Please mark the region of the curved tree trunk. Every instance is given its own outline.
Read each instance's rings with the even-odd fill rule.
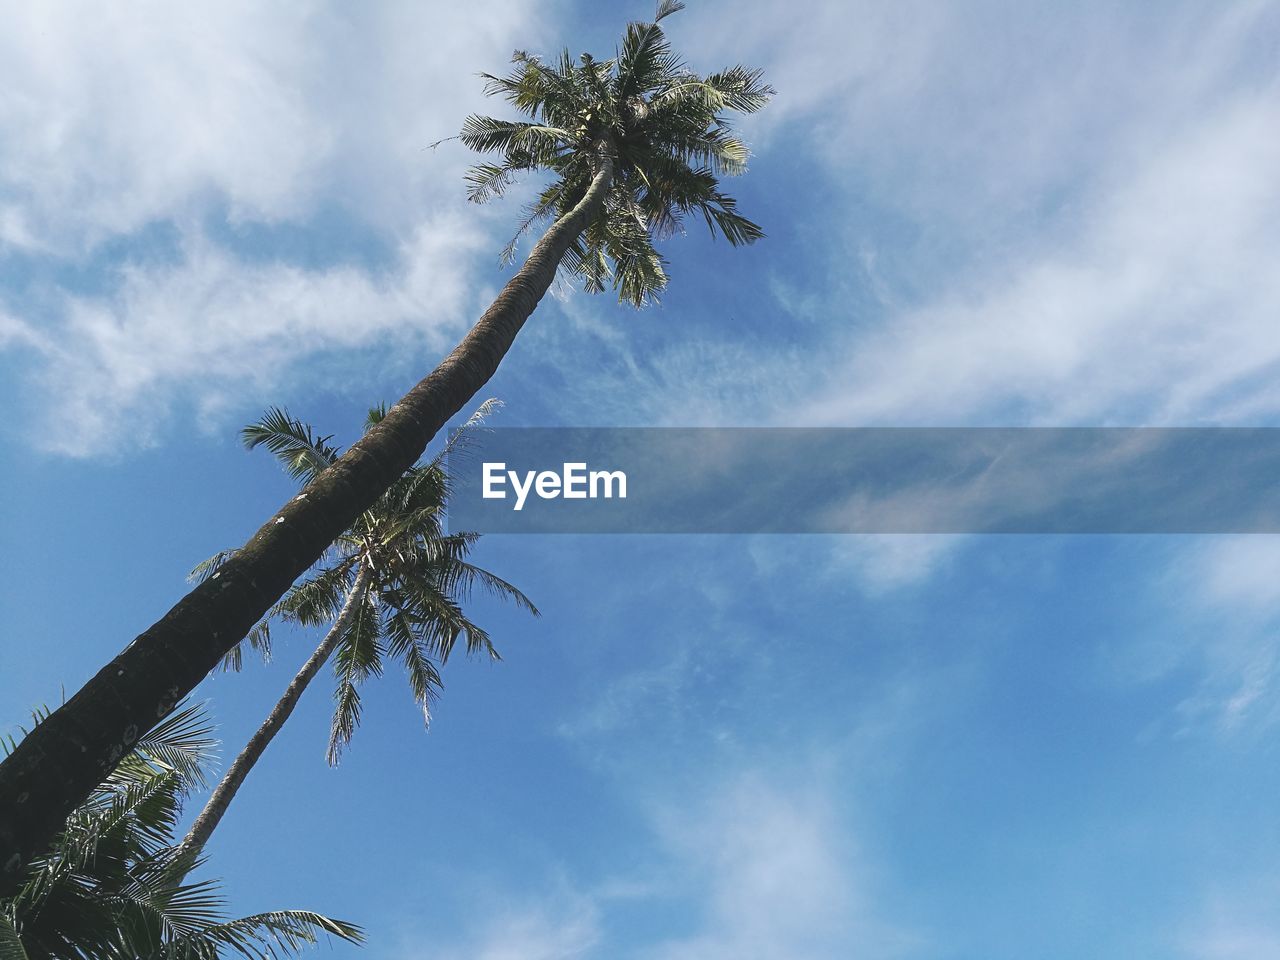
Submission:
[[[366,508],[422,455],[429,441],[491,378],[512,342],[550,286],[565,252],[599,211],[613,176],[613,159],[604,157],[583,199],[545,232],[523,265],[450,355],[391,408],[386,417],[296,497],[285,504],[214,576],[195,588],[92,678],[80,691],[27,735],[0,767],[0,897],[17,890],[26,862],[46,850],[68,816],[110,772],[137,740],[188,694],[285,591]]]
[[[304,691],[330,657],[358,611],[368,589],[371,574],[367,566],[361,564],[355,581],[336,619],[320,644],[296,674],[264,722],[249,740],[212,793],[181,844],[180,853],[194,860],[207,843],[249,773],[290,716]]]

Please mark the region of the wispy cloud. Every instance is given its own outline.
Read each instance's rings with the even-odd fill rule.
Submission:
[[[965,541],[965,537],[948,535],[867,535],[833,538],[826,573],[833,579],[848,578],[861,585],[866,592],[874,596],[922,582],[937,574],[951,559]]]
[[[455,216],[439,216],[422,224],[399,249],[395,268],[377,276],[352,265],[310,270],[279,262],[248,262],[198,234],[184,241],[181,263],[127,267],[118,287],[106,296],[60,296],[56,313],[38,336],[27,323],[17,329],[38,357],[31,376],[53,402],[37,417],[37,441],[47,449],[76,456],[111,451],[124,431],[134,446],[156,441],[175,400],[211,413],[237,390],[261,392],[289,381],[299,363],[339,350],[350,351],[376,344],[419,352],[444,346],[444,331],[455,332],[476,298],[467,281],[468,257],[485,243],[482,231]]]
[[[1149,609],[1144,628],[1104,653],[1107,672],[1112,679],[1153,689],[1163,685],[1166,691],[1153,700],[1162,710],[1147,733],[1162,731],[1180,736],[1209,734],[1253,740],[1268,733],[1280,719],[1280,590],[1280,544],[1269,534],[1183,539],[1141,555],[1147,575],[1141,602]]]
[[[518,0],[499,0],[482,24],[462,10],[396,2],[353,13],[312,2],[271,9],[244,2],[174,6],[155,3],[89,10],[69,3],[7,4],[0,48],[8,92],[0,108],[0,209],[6,210],[4,242],[57,251],[77,251],[152,223],[225,207],[233,221],[303,220],[322,204],[345,206],[370,223],[413,228],[425,198],[453,195],[461,154],[425,152],[426,144],[454,133],[465,111],[483,102],[475,71],[504,63],[515,36],[536,43],[547,22]]]
[[[1280,165],[1276,71],[1262,41],[1276,14],[1265,2],[1186,5],[1150,13],[1091,5],[1050,22],[1048,5],[979,5],[964,14],[932,4],[821,6],[800,19],[760,3],[709,31],[694,8],[671,28],[697,65],[739,58],[765,67],[781,95],[747,130],[760,155],[752,178],[788,186],[785,197],[806,207],[781,227],[822,262],[800,277],[789,250],[775,249],[763,277],[780,313],[803,325],[804,343],[739,326],[712,340],[624,335],[589,318],[597,308],[570,297],[571,326],[540,341],[546,363],[574,363],[588,342],[607,362],[574,378],[556,409],[567,419],[635,423],[1154,423],[1247,422],[1280,414],[1277,253],[1280,192],[1270,171]],[[401,250],[456,197],[460,152],[422,150],[482,103],[472,72],[501,63],[515,38],[538,48],[548,24],[512,0],[481,28],[468,17],[395,4],[350,21],[329,9],[266,12],[227,4],[189,17],[162,10],[100,21],[56,4],[16,9],[0,46],[14,91],[0,112],[0,227],[11,250],[63,260],[162,220],[191,226],[213,211],[236,222],[304,224],[320,210],[340,209]],[[95,365],[97,344],[57,336],[68,359],[45,381],[56,404],[59,370]],[[119,288],[84,308],[109,313],[140,291]],[[452,42],[422,57],[420,37],[448,34]],[[156,395],[192,403],[176,378]],[[461,276],[469,260],[445,258],[450,275]],[[125,337],[143,336],[147,324],[124,322]],[[334,277],[300,265],[319,288]],[[260,314],[259,331],[285,333]],[[379,278],[354,276],[355,286],[377,286]],[[804,177],[787,173],[803,157]]]
[[[1219,889],[1207,899],[1201,910],[1181,930],[1181,954],[1191,960],[1269,960],[1280,955],[1280,924],[1276,920],[1275,902],[1280,886],[1275,877],[1254,877],[1246,884]]]
[[[1280,544],[1274,537],[1247,537],[1216,538],[1188,552],[1170,576],[1192,603],[1191,610],[1184,610],[1198,626],[1190,631],[1194,641],[1187,653],[1199,660],[1203,674],[1199,688],[1178,707],[1189,724],[1209,720],[1226,731],[1267,727],[1280,719],[1280,589]]]
[[[497,897],[490,882],[487,894],[469,899],[461,934],[442,946],[434,935],[429,955],[413,934],[403,937],[399,956],[495,960],[567,960],[624,956],[644,960],[776,960],[834,960],[861,952],[885,958],[912,954],[924,940],[889,919],[877,890],[872,862],[859,848],[837,791],[810,770],[785,787],[758,770],[740,773],[720,782],[710,777],[694,793],[654,803],[647,808],[644,867],[617,871],[597,881],[560,875],[546,882],[546,894]],[[620,916],[646,912],[669,917],[674,904],[681,922],[665,922],[619,937],[611,924]]]
[[[883,957],[899,956],[918,945],[915,938],[885,921],[876,902],[866,864],[835,805],[836,797],[811,783],[784,789],[758,776],[747,776],[713,794],[692,810],[685,803],[664,813],[663,834],[684,875],[702,890],[700,927],[688,936],[667,939],[641,954],[654,960],[771,960],[784,956],[803,960],[844,957],[859,953]]]
[[[8,5],[0,48],[7,94],[0,103],[0,254],[8,274],[0,286],[0,349],[35,348],[12,362],[38,415],[37,443],[78,456],[155,440],[174,406],[208,414],[244,385],[265,389],[304,373],[312,386],[329,378],[327,366],[307,363],[328,351],[381,344],[385,358],[396,346],[439,347],[441,326],[462,324],[484,286],[473,267],[491,263],[483,216],[463,209],[459,173],[469,160],[461,149],[426,150],[427,144],[455,132],[464,114],[484,102],[475,70],[501,66],[515,40],[537,42],[548,22],[519,1],[502,0],[481,25],[466,13],[395,2],[353,15],[318,4],[271,10],[241,3],[89,10],[70,4]],[[320,265],[272,238],[283,225],[308,235],[310,247],[328,251]],[[366,236],[379,251],[355,254],[349,233]]]
[[[1194,576],[1202,602],[1220,611],[1233,613],[1239,616],[1264,619],[1280,616],[1280,540],[1270,536],[1242,536],[1216,538],[1204,544],[1193,561]]]
[[[1249,1],[1213,6],[1178,4],[1147,10],[1086,4],[1064,13],[1060,6],[978,4],[961,11],[929,3],[825,5],[798,17],[780,7],[754,3],[718,29],[698,29],[695,10],[687,37],[707,63],[729,54],[764,67],[781,92],[751,132],[758,151],[753,176],[785,183],[792,208],[780,203],[765,226],[783,231],[791,250],[765,240],[779,336],[754,338],[734,327],[711,343],[662,342],[636,378],[636,401],[659,422],[826,424],[1185,424],[1258,421],[1279,416],[1280,284],[1273,266],[1280,252],[1280,186],[1271,172],[1280,166],[1280,76],[1265,40],[1280,28],[1274,5]],[[597,375],[597,393],[617,392],[621,374],[612,366]]]
[[[825,423],[963,422],[977,418],[1046,423],[1196,423],[1276,415],[1280,400],[1269,374],[1280,365],[1280,343],[1274,320],[1280,312],[1280,285],[1270,267],[1279,244],[1280,189],[1269,172],[1280,164],[1280,108],[1271,89],[1243,94],[1230,108],[1158,140],[1123,181],[1092,198],[1077,237],[1031,257],[1013,256],[977,281],[920,308],[889,318],[884,326],[849,344],[837,386],[826,387],[800,417]]]
[[[554,899],[501,908],[484,920],[463,944],[441,950],[433,942],[429,949],[408,944],[398,952],[406,960],[429,957],[439,960],[574,960],[594,955],[594,949],[601,937],[596,907],[589,899],[561,889]]]

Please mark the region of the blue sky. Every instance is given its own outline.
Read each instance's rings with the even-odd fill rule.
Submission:
[[[340,769],[324,766],[328,690],[313,689],[236,802],[209,850],[237,910],[306,905],[364,923],[372,943],[336,956],[495,960],[1128,957],[1253,960],[1280,956],[1280,748],[1280,543],[1265,537],[492,537],[477,556],[536,600],[541,620],[478,601],[504,662],[453,662],[428,735],[394,672],[369,688],[366,721]],[[676,46],[701,70],[739,61],[764,67],[780,96],[746,124],[753,169],[731,188],[770,237],[743,251],[692,232],[667,244],[674,279],[663,306],[638,313],[564,288],[546,300],[486,393],[506,401],[501,425],[1280,425],[1280,80],[1275,3],[700,3],[668,22]],[[496,260],[520,205],[467,206],[458,144],[425,149],[485,105],[476,72],[500,70],[513,48],[607,52],[636,7],[492,0],[482,11],[423,4],[140,4],[109,14],[58,3],[4,5],[0,50],[0,505],[6,577],[0,600],[0,728],[75,687],[182,595],[186,570],[213,551],[240,543],[292,488],[268,457],[239,449],[236,430],[276,403],[349,442],[369,404],[397,397],[453,343],[504,279]],[[230,753],[251,733],[316,638],[288,635],[272,664],[203,685]]]

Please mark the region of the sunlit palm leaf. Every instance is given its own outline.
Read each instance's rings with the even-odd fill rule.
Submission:
[[[317,436],[310,426],[290,417],[287,411],[281,408],[272,408],[256,423],[245,427],[240,434],[247,450],[263,445],[273,453],[292,477],[307,483],[338,459],[338,450],[329,443],[330,436]]]
[[[200,764],[211,752],[208,721],[197,708],[182,706],[145,737],[83,807],[76,810],[52,850],[29,866],[27,881],[15,897],[0,902],[0,960],[40,960],[57,957],[111,960],[207,960],[232,955],[257,958],[290,956],[326,935],[359,942],[363,935],[355,926],[307,911],[278,911],[228,921],[214,882],[186,883],[183,879],[193,864],[174,847],[174,835],[183,795],[205,779]]]
[[[553,66],[520,51],[513,58],[514,70],[504,77],[487,75],[486,93],[503,97],[529,119],[516,121],[473,115],[466,120],[460,140],[479,152],[500,154],[496,161],[478,164],[468,176],[468,197],[480,203],[502,195],[522,172],[543,169],[556,177],[526,212],[514,238],[503,252],[504,262],[514,256],[516,242],[532,224],[546,217],[565,215],[580,198],[605,156],[613,160],[613,179],[601,215],[573,242],[560,263],[565,273],[578,279],[588,293],[614,287],[620,299],[638,306],[655,301],[668,280],[665,262],[653,245],[679,231],[684,215],[698,213],[711,231],[740,246],[762,238],[762,228],[736,211],[736,201],[719,190],[717,177],[739,175],[747,169],[748,149],[731,131],[726,112],[755,113],[775,94],[760,71],[737,65],[700,78],[673,53],[660,22],[684,6],[675,0],[662,0],[652,21],[629,24],[614,60],[598,61],[586,54],[575,60],[565,50]]]

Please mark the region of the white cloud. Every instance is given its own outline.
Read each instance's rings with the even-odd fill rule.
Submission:
[[[604,685],[592,702],[580,714],[562,721],[557,727],[557,734],[578,743],[609,735],[632,726],[649,710],[660,710],[671,716],[679,716],[682,711],[682,698],[687,687],[696,682],[703,668],[695,662],[695,655],[688,646],[676,648],[672,655],[650,668],[627,671]]]
[[[49,349],[43,337],[28,324],[13,315],[0,311],[0,347],[5,347],[11,345],[32,347],[40,350]]]
[[[764,67],[780,94],[754,127],[763,175],[787,173],[807,205],[798,213],[807,255],[827,259],[817,305],[805,290],[806,313],[823,316],[828,332],[801,364],[765,343],[745,365],[732,345],[710,347],[705,377],[674,383],[672,409],[715,409],[720,397],[747,395],[747,413],[730,403],[736,421],[861,424],[1241,422],[1280,415],[1277,257],[1280,253],[1280,186],[1271,172],[1280,166],[1280,78],[1266,41],[1280,26],[1274,5],[1248,0],[1229,4],[1134,6],[978,3],[960,8],[931,3],[816,5],[803,12],[754,2],[720,29],[708,29],[714,11],[694,11],[686,36],[709,64],[730,56]],[[784,317],[798,296],[793,283],[775,281]],[[751,385],[764,383],[775,408],[751,402]]]
[[[45,448],[74,456],[110,451],[122,431],[137,445],[152,442],[174,397],[215,410],[230,389],[263,389],[287,379],[296,364],[329,351],[348,350],[376,343],[420,350],[444,345],[442,330],[456,331],[458,316],[465,316],[474,301],[467,284],[466,258],[484,245],[483,233],[454,216],[442,216],[423,223],[397,253],[397,270],[378,277],[350,265],[310,271],[282,263],[248,263],[196,234],[185,241],[180,264],[125,268],[118,288],[106,297],[64,297],[60,315],[34,344],[40,359],[34,377],[57,402],[45,412],[36,436]]]
[[[488,892],[468,899],[470,908],[461,937],[441,947],[436,939],[430,955],[445,960],[558,960],[623,956],[653,960],[777,960],[836,960],[862,952],[884,958],[912,954],[924,941],[884,918],[869,859],[859,850],[840,797],[812,771],[801,771],[784,787],[773,773],[750,772],[650,805],[647,815],[652,833],[644,862],[592,884],[558,875],[543,882],[544,895],[497,897],[492,881],[484,886]],[[687,933],[673,934],[670,922],[620,935],[609,924],[616,908],[633,917],[637,911],[665,912],[676,902],[679,916],[688,914]],[[404,937],[398,954],[410,959],[424,955],[413,935]]]
[[[684,874],[701,888],[702,918],[700,928],[690,936],[668,939],[642,954],[655,960],[755,960],[835,958],[861,953],[882,957],[900,955],[914,946],[914,939],[882,920],[862,857],[842,821],[833,796],[811,783],[779,787],[773,774],[768,780],[751,775],[717,792],[691,810],[688,801],[664,813],[664,835]]]
[[[1280,931],[1273,927],[1259,926],[1236,927],[1224,925],[1211,930],[1197,938],[1187,949],[1187,955],[1202,960],[1271,960],[1280,955]]]
[[[1224,612],[1264,617],[1280,615],[1280,537],[1260,535],[1215,538],[1205,543],[1193,558],[1192,567],[1202,602]]]
[[[985,232],[964,239],[968,245],[988,245],[991,230],[1010,220],[1041,219],[1047,201],[1065,187],[1074,196],[1121,157],[1145,154],[1150,135],[1217,108],[1217,96],[1249,85],[1248,74],[1272,69],[1266,29],[1275,26],[1275,10],[1263,0],[1239,0],[1210,7],[1191,3],[1169,3],[1153,8],[1087,2],[1066,7],[1045,0],[1014,5],[984,0],[958,7],[929,0],[911,0],[889,5],[861,0],[807,6],[802,13],[761,0],[746,0],[728,23],[713,7],[696,8],[672,30],[708,65],[739,59],[763,68],[780,95],[753,125],[765,138],[760,145],[786,150],[805,127],[813,134],[800,159],[835,172],[830,198],[838,203],[848,184],[872,186],[873,196],[859,198],[904,209],[936,230],[969,220]]]
[[[1268,726],[1280,718],[1280,595],[1280,542],[1268,535],[1211,539],[1185,555],[1171,577],[1193,604],[1191,611],[1200,625],[1192,630],[1191,654],[1200,658],[1204,674],[1198,690],[1180,705],[1180,712],[1189,722],[1214,721],[1223,730]]]
[[[1181,938],[1181,954],[1192,960],[1271,960],[1280,955],[1280,925],[1276,921],[1275,901],[1280,888],[1275,877],[1255,877],[1247,884],[1234,888],[1220,889],[1207,899],[1203,907],[1184,927]]]
[[[455,144],[430,152],[425,145],[455,132],[465,114],[485,103],[475,71],[501,68],[515,43],[538,43],[550,21],[520,0],[501,0],[481,22],[462,9],[397,2],[349,11],[311,2],[270,9],[248,3],[137,5],[108,9],[64,3],[4,4],[0,51],[5,96],[0,99],[0,253],[31,279],[0,293],[0,347],[34,347],[19,367],[34,407],[48,420],[35,430],[38,443],[63,453],[88,454],[155,441],[172,407],[191,407],[207,417],[227,405],[233,390],[278,387],[318,354],[363,346],[442,347],[441,326],[456,330],[474,313],[475,264],[496,256],[475,210],[464,211],[460,172],[471,159]],[[328,266],[306,265],[272,249],[250,250],[242,228],[289,226],[321,244],[332,242],[332,220],[390,252],[377,267],[330,256]],[[90,284],[54,287],[50,277],[88,275]]]
[[[341,204],[376,224],[413,225],[425,196],[456,196],[460,151],[425,152],[425,145],[454,132],[465,112],[483,102],[475,72],[505,63],[515,37],[531,43],[542,37],[546,22],[519,0],[500,0],[481,24],[464,9],[396,2],[351,12],[309,1],[275,8],[241,2],[172,5],[152,2],[108,9],[68,3],[4,4],[5,31],[0,37],[6,96],[0,103],[0,220],[7,243],[74,251],[159,220],[170,220],[225,205],[233,220],[305,219],[320,204]]]
[[[777,578],[788,580],[800,577],[812,579],[824,589],[837,590],[844,584],[853,583],[866,595],[877,597],[924,582],[941,572],[968,540],[966,536],[941,534],[840,534],[820,537],[806,536],[802,546],[781,551],[772,537],[754,537],[749,544],[750,555],[762,580],[770,582]]]
[[[1108,668],[1121,682],[1143,684],[1171,682],[1178,692],[1166,715],[1156,720],[1148,733],[1164,729],[1177,734],[1210,732],[1249,738],[1268,734],[1280,720],[1280,589],[1280,542],[1268,535],[1207,537],[1171,545],[1167,550],[1151,554],[1146,562],[1155,572],[1149,577],[1147,601],[1155,611],[1149,626],[1107,652]]]
[[[596,908],[588,899],[561,889],[554,901],[539,902],[502,910],[489,917],[464,945],[439,951],[434,945],[427,951],[410,945],[399,953],[406,958],[432,957],[438,960],[573,960],[591,955],[601,936]]]
[[[1272,90],[1243,96],[1232,108],[1152,145],[1152,154],[1124,181],[1095,199],[1079,238],[1031,258],[1002,263],[979,284],[889,319],[884,326],[852,341],[839,368],[839,385],[826,388],[800,416],[821,422],[961,422],[975,418],[1058,423],[1190,423],[1279,413],[1280,395],[1267,373],[1280,365],[1280,340],[1274,318],[1280,314],[1280,284],[1272,267],[1280,242],[1280,190],[1270,172],[1280,164],[1280,110]]]
[[[1075,9],[982,4],[964,11],[932,3],[817,5],[801,17],[761,3],[728,20],[696,7],[671,22],[675,41],[701,67],[739,59],[764,66],[781,95],[750,127],[761,176],[782,178],[780,163],[802,157],[824,206],[812,226],[823,233],[829,276],[814,289],[796,289],[783,251],[767,282],[785,311],[797,304],[824,323],[815,342],[785,347],[774,339],[662,344],[640,364],[630,336],[610,345],[621,361],[572,383],[563,406],[617,422],[714,423],[1194,422],[1255,419],[1280,414],[1277,254],[1280,191],[1269,171],[1280,165],[1275,71],[1260,45],[1274,14],[1263,2],[1165,8],[1157,15],[1100,6]],[[189,238],[209,213],[243,221],[300,223],[335,206],[404,250],[409,235],[456,198],[461,151],[422,149],[482,103],[474,71],[501,66],[511,45],[550,45],[551,23],[512,0],[479,25],[464,13],[394,3],[348,15],[321,6],[272,11],[236,5],[90,14],[59,4],[13,6],[0,50],[10,93],[0,114],[0,240],[35,255],[70,257],[159,220],[178,223]],[[850,283],[881,305],[869,315],[848,315]],[[585,331],[580,308],[579,322],[550,345],[571,352]],[[192,401],[175,379],[164,398]],[[49,377],[51,399],[67,382]],[[68,358],[93,368],[99,357]]]
[[[868,594],[877,595],[925,581],[935,575],[965,541],[964,537],[947,535],[868,535],[839,537],[832,545],[828,574],[834,577],[853,577]]]
[[[51,4],[6,4],[0,59],[4,62],[7,94],[0,112],[3,145],[0,149],[0,187],[7,198],[5,241],[39,246],[80,246],[202,204],[204,191],[220,190],[238,215],[271,219],[298,214],[317,189],[317,172],[330,154],[337,132],[307,110],[301,73],[319,68],[320,51],[308,46],[308,22],[317,12],[301,5],[270,10],[250,4],[175,6],[157,3],[118,9]]]
[[[761,280],[774,296],[750,325],[713,337],[653,339],[640,363],[628,354],[636,344],[597,336],[608,361],[574,382],[564,402],[579,420],[676,424],[1241,424],[1280,417],[1280,276],[1273,266],[1280,257],[1280,76],[1264,42],[1280,27],[1273,4],[1247,3],[1136,7],[981,4],[960,9],[932,3],[816,5],[800,16],[777,5],[750,3],[727,22],[711,9],[692,9],[671,31],[700,67],[736,58],[765,68],[780,96],[751,126],[757,176],[787,185],[785,200],[771,214],[793,246],[763,241],[773,264]],[[573,342],[599,328],[580,320]],[[569,353],[568,334],[549,345]],[[817,259],[798,272],[800,257]]]

